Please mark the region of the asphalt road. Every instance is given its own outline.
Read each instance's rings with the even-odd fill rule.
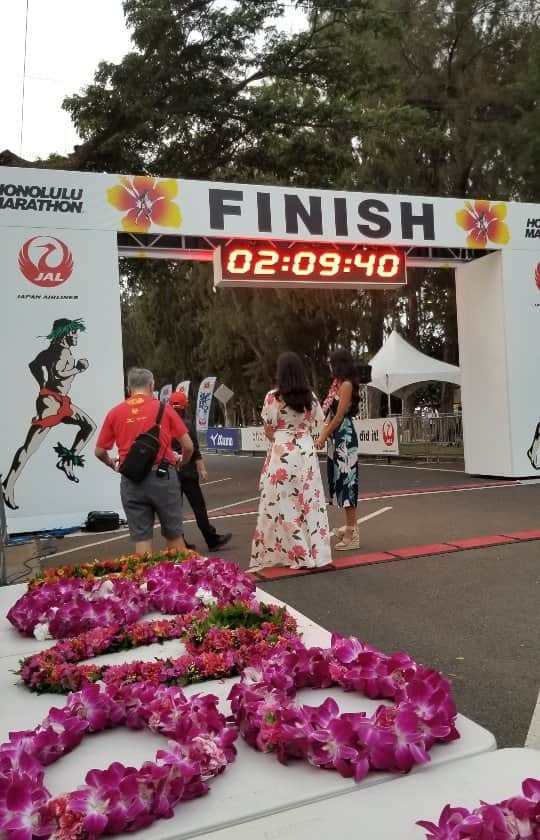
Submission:
[[[523,746],[540,687],[540,541],[527,542],[382,563],[264,583],[264,588],[327,628],[345,634],[352,634],[388,652],[404,650],[424,664],[440,669],[452,679],[458,709],[495,733],[499,746]],[[378,514],[361,525],[361,553],[539,528],[540,483],[494,482],[466,476],[458,466],[362,465],[361,492],[360,517]],[[210,481],[205,491],[209,510],[219,531],[233,531],[234,537],[223,555],[247,568],[257,505],[260,458],[207,455]],[[128,553],[132,548],[126,534],[119,533],[66,538],[58,542],[58,553],[46,562],[50,566]],[[186,524],[186,537],[205,550],[195,525]],[[330,508],[331,525],[341,524],[338,512]]]

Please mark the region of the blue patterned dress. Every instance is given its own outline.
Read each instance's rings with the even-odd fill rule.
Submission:
[[[330,499],[331,503],[343,508],[351,507],[356,508],[358,503],[358,440],[352,417],[349,411],[345,416],[339,427],[333,433],[328,444],[328,476]],[[332,415],[336,414],[338,406],[337,398],[332,405]]]

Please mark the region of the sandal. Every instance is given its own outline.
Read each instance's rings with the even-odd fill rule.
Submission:
[[[345,551],[357,549],[360,547],[359,540],[359,531],[355,528],[345,528],[340,541],[335,545],[335,549]]]
[[[336,537],[343,538],[344,535],[346,530],[346,526],[341,526],[343,527],[334,528],[331,532],[330,536],[332,537]]]

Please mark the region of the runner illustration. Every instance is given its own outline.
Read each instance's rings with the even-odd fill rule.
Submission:
[[[526,454],[530,461],[533,468],[540,471],[539,455],[540,443],[540,421],[536,427],[532,443]]]
[[[78,333],[87,329],[82,318],[73,320],[62,318],[54,321],[52,330],[46,337],[50,342],[49,347],[39,353],[28,366],[39,386],[39,393],[36,402],[36,415],[32,420],[24,443],[15,453],[10,470],[2,486],[6,506],[13,510],[19,509],[15,499],[15,486],[27,462],[43,443],[52,428],[62,424],[78,426],[78,430],[71,448],[67,448],[60,442],[53,448],[58,456],[56,467],[64,473],[69,481],[80,482],[74,471],[76,467],[84,468],[84,459],[81,453],[96,430],[95,422],[80,409],[72,403],[68,395],[75,377],[89,368],[89,360],[82,358],[76,361],[71,349],[78,344]]]

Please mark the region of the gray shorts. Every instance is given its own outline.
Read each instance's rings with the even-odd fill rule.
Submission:
[[[160,522],[162,536],[168,540],[173,540],[183,535],[182,504],[180,488],[175,468],[170,465],[168,478],[157,477],[155,466],[151,471],[140,483],[133,482],[125,476],[121,476],[120,494],[132,540],[136,542],[152,539],[154,531],[154,525],[156,514]]]

